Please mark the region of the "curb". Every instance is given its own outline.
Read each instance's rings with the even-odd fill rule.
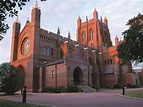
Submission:
[[[131,97],[126,95],[122,95],[122,93],[117,94],[122,97],[133,99],[143,100],[143,98]]]

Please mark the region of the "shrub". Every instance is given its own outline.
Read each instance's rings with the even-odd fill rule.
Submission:
[[[42,92],[57,93],[61,93],[68,92],[83,92],[83,89],[82,88],[77,86],[78,85],[73,84],[69,84],[67,88],[63,86],[57,87],[58,88],[51,87],[47,87],[43,88],[43,91]]]
[[[82,88],[81,88],[74,84],[69,84],[67,88],[67,92],[82,92],[83,91]]]
[[[115,84],[113,87],[113,88],[118,89],[118,88],[122,88],[122,85],[120,84]]]
[[[55,88],[53,87],[45,87],[44,89],[43,87],[43,92],[55,93]]]
[[[14,94],[14,93],[22,88],[22,84],[24,81],[24,75],[21,75],[19,69],[11,65],[9,64],[11,63],[4,63],[0,65],[0,87],[1,91],[5,92],[4,93],[9,95]]]
[[[140,88],[140,86],[138,84],[134,85],[132,85],[128,84],[127,87],[130,88]]]
[[[66,88],[63,86],[55,88],[55,92],[57,93],[61,93],[66,92]]]

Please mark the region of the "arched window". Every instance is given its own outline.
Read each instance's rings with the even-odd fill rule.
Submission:
[[[60,54],[60,58],[63,59],[63,51],[61,49]]]
[[[47,49],[48,48],[44,47],[44,55],[47,55]]]
[[[53,53],[53,48],[51,48],[51,56],[53,56],[54,52]]]
[[[94,47],[94,43],[91,43],[91,47]]]
[[[21,65],[19,65],[18,68],[20,72],[20,75],[24,75],[24,67]]]
[[[54,76],[54,70],[52,70],[52,79]]]
[[[109,65],[109,59],[107,60],[108,62]]]
[[[105,64],[107,64],[107,61],[105,59]]]
[[[110,63],[112,64],[112,59],[110,59]]]
[[[91,29],[90,32],[90,39],[94,39],[94,33]]]
[[[82,38],[84,43],[86,40],[86,33],[84,31],[82,36],[84,37]]]
[[[51,54],[51,49],[48,45],[47,54],[49,57]]]

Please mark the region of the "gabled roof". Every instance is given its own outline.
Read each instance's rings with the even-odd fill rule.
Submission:
[[[72,62],[81,63],[88,64],[88,63],[79,53],[75,52],[71,53],[65,56],[65,62],[69,62],[68,61]]]
[[[64,59],[60,59],[62,60],[58,60],[44,64],[43,64],[37,67],[42,67],[54,65],[62,63],[64,63]]]

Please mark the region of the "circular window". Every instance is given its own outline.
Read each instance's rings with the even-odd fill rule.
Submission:
[[[29,52],[30,48],[30,39],[28,37],[24,39],[21,46],[21,51],[23,55],[27,54]]]

